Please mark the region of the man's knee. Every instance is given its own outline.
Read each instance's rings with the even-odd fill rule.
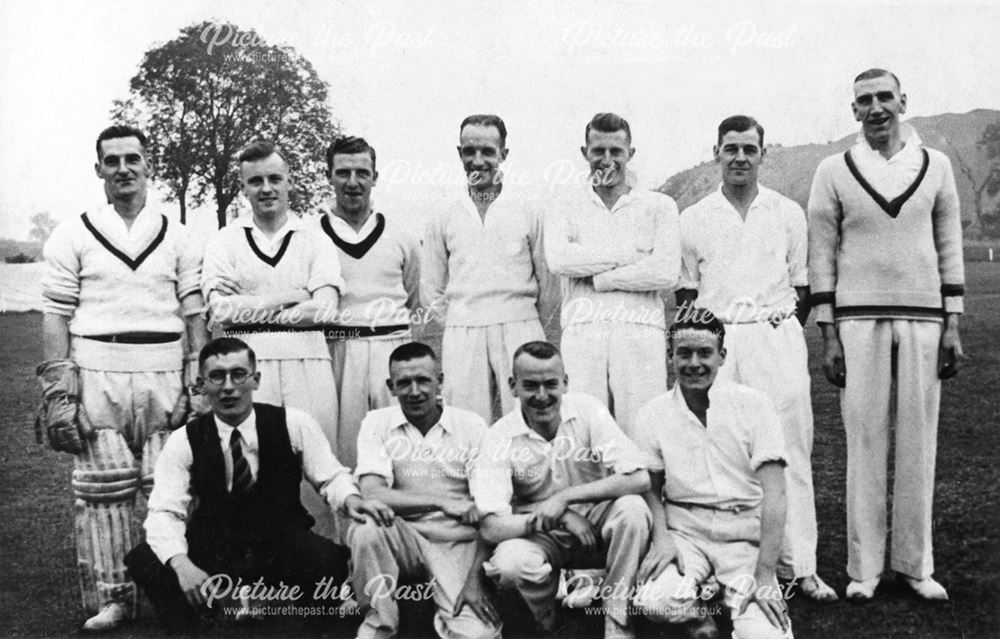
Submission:
[[[487,575],[495,579],[503,586],[515,585],[521,581],[540,583],[551,577],[552,573],[552,567],[547,561],[542,549],[536,544],[524,539],[511,539],[500,543],[496,548],[490,560],[484,564],[484,569]]]
[[[434,625],[439,637],[453,637],[457,639],[501,639],[501,628],[484,622],[466,606],[460,615],[452,615],[450,611],[439,610],[435,618]]]
[[[614,500],[611,506],[611,512],[605,527],[608,532],[621,531],[631,535],[649,533],[652,521],[652,515],[644,499],[638,495],[625,495]]]
[[[372,546],[376,547],[386,545],[386,528],[378,525],[367,519],[364,523],[354,522],[350,525],[347,536],[347,542],[353,556],[357,554],[359,550]]]
[[[790,619],[788,630],[784,631],[772,624],[756,604],[751,604],[743,615],[735,616],[732,621],[733,625],[732,639],[793,639]]]
[[[697,589],[692,581],[681,576],[675,567],[671,566],[656,579],[640,585],[632,605],[642,610],[642,614],[651,621],[658,623],[681,623],[696,618],[698,614]]]

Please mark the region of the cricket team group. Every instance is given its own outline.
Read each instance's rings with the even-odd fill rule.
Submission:
[[[852,110],[862,129],[850,150],[824,159],[814,175],[807,210],[756,180],[765,155],[764,128],[750,116],[731,116],[719,124],[714,151],[722,184],[682,213],[666,194],[636,189],[628,164],[635,151],[626,119],[600,112],[586,125],[581,152],[589,166],[589,181],[552,205],[503,186],[507,128],[497,115],[470,115],[460,124],[458,150],[468,188],[438,205],[422,229],[403,216],[373,211],[376,152],[362,137],[338,137],[325,153],[335,198],[319,215],[299,217],[288,209],[293,177],[281,149],[266,141],[254,141],[235,159],[243,192],[252,209],[200,245],[146,200],[152,165],[142,131],[118,124],[99,133],[95,168],[109,203],[60,224],[45,247],[41,421],[54,448],[72,453],[77,557],[87,630],[110,630],[135,616],[139,589],[145,591],[166,630],[187,633],[220,607],[219,583],[254,585],[226,598],[236,620],[258,615],[263,592],[284,593],[300,606],[321,600],[318,584],[350,583],[360,622],[357,637],[390,639],[399,633],[398,585],[427,581],[441,638],[500,637],[496,587],[517,590],[541,632],[559,632],[565,607],[600,603],[607,637],[634,637],[637,618],[683,625],[691,637],[718,636],[710,599],[727,608],[735,638],[791,637],[789,593],[829,603],[839,595],[816,574],[817,527],[811,465],[813,426],[804,324],[812,308],[823,336],[823,371],[839,391],[847,442],[847,600],[871,601],[883,574],[887,536],[891,536],[891,569],[919,598],[947,600],[947,590],[933,578],[931,513],[941,380],[957,374],[963,357],[958,325],[963,303],[962,234],[957,190],[950,162],[902,122],[907,98],[892,72],[872,68],[855,78]],[[427,316],[444,325],[441,353],[412,338]],[[891,429],[896,431],[891,535],[887,526],[887,465]],[[133,524],[139,491],[145,494],[144,536]],[[671,292],[679,310],[668,318],[664,298]]]

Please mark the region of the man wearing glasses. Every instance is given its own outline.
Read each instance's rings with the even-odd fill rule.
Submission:
[[[145,525],[147,541],[131,551],[124,560],[135,581],[147,592],[163,625],[170,631],[191,631],[197,624],[200,610],[221,606],[211,593],[224,591],[228,583],[261,584],[260,588],[298,587],[302,597],[280,603],[307,606],[320,583],[341,584],[347,576],[347,550],[310,531],[313,521],[300,502],[299,487],[304,477],[332,511],[340,508],[360,523],[370,517],[379,524],[391,525],[393,512],[381,503],[362,499],[348,469],[337,462],[316,421],[303,411],[252,402],[262,374],[256,370],[256,356],[246,343],[234,338],[218,338],[205,347],[199,355],[199,385],[213,410],[173,433],[165,445],[155,470],[155,481]],[[189,516],[188,509],[196,497],[197,505]],[[232,593],[224,601],[236,606]]]

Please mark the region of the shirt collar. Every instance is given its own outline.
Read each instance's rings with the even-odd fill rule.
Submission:
[[[133,221],[131,227],[128,227],[123,219],[114,208],[113,204],[106,204],[97,209],[96,216],[99,224],[106,225],[113,225],[114,228],[121,231],[125,236],[134,235],[137,231],[141,231],[155,222],[159,221],[160,215],[152,210],[150,206],[146,205],[141,209]]]
[[[697,423],[701,425],[700,421],[689,407],[685,399],[679,383],[675,381],[674,385],[669,392],[672,394],[672,399],[677,409],[683,414],[688,415]],[[716,380],[709,389],[709,406],[708,410],[710,413],[719,400],[720,389],[728,382],[720,382]]]
[[[520,400],[518,400],[511,425],[511,436],[520,436],[525,435],[539,439],[544,441],[544,437],[535,431],[526,423],[523,413],[521,409]],[[563,425],[571,421],[579,418],[578,412],[567,399],[568,394],[564,394],[560,408],[560,421],[559,430],[561,430]]]
[[[908,123],[900,123],[900,138],[903,144],[902,149],[889,160],[902,156],[904,153],[911,154],[919,152],[919,147],[923,144],[922,140],[916,130]],[[872,148],[862,130],[857,136],[855,142],[856,146],[861,150],[867,154],[881,155],[878,151]]]
[[[332,210],[327,214],[332,228],[339,234],[349,237],[356,237],[362,240],[368,237],[374,229],[377,223],[377,214],[373,208],[370,214],[359,230],[355,231],[353,227],[343,219],[335,214]]]
[[[242,439],[246,440],[249,433],[256,430],[256,419],[255,410],[251,408],[251,411],[247,418],[235,426],[230,425],[220,420],[218,416],[213,414],[213,419],[215,424],[221,441],[227,446],[234,430],[239,428]]]
[[[758,192],[756,196],[750,205],[749,209],[753,209],[759,206],[766,205],[772,196],[773,191],[758,182],[757,186]],[[719,185],[713,194],[721,204],[735,211],[735,207],[728,199],[723,192],[723,183],[720,182]]]
[[[296,215],[289,211],[285,224],[274,234],[274,238],[282,237],[290,231],[300,230],[303,224],[302,220]],[[263,235],[263,231],[255,224],[252,212],[238,216],[234,221],[235,224],[242,227],[249,228]]]
[[[411,425],[398,404],[391,406],[392,410],[389,414],[390,429],[402,429],[409,425]],[[438,421],[428,432],[439,424],[445,432],[451,434],[454,430],[454,426],[452,418],[452,412],[448,406],[442,404],[442,414]]]

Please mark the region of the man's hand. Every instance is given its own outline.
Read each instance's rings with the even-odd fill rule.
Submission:
[[[182,385],[181,389],[175,401],[171,410],[167,415],[166,425],[168,429],[172,431],[186,425],[190,416],[192,411],[191,400],[188,387]]]
[[[464,607],[468,605],[475,615],[485,623],[498,627],[501,623],[499,615],[492,603],[486,590],[483,586],[481,579],[476,576],[470,576],[466,581],[456,600],[454,611],[455,616],[459,615]]]
[[[828,381],[839,388],[844,388],[846,384],[846,368],[843,348],[835,327],[831,325],[824,325],[823,367],[824,373]]]
[[[567,509],[564,514],[560,517],[561,526],[575,538],[579,540],[584,551],[591,553],[597,551],[597,538],[593,526],[590,521],[574,511]]]
[[[212,289],[223,296],[239,295],[243,293],[242,288],[237,281],[231,279],[223,275],[219,275]]]
[[[642,582],[656,579],[672,562],[676,563],[678,571],[681,575],[685,574],[683,559],[676,547],[671,536],[653,537],[649,550],[639,568],[638,581]]]
[[[443,499],[440,504],[440,510],[447,516],[459,520],[463,523],[471,524],[478,523],[479,515],[474,503],[471,499]]]
[[[961,344],[957,323],[948,322],[942,334],[939,347],[938,373],[940,379],[945,380],[954,377],[960,370],[964,356]]]
[[[754,575],[754,590],[746,595],[740,606],[738,614],[744,614],[751,601],[755,601],[771,624],[784,632],[788,631],[789,622],[786,603],[781,590],[778,584],[774,570],[763,567],[758,565]]]
[[[373,520],[376,525],[388,527],[393,525],[395,514],[390,507],[378,500],[366,500],[357,495],[350,495],[345,502],[345,509],[348,515],[355,521],[359,523],[366,523],[369,517]]]
[[[186,600],[193,607],[205,606],[206,600],[201,588],[205,581],[209,579],[209,575],[198,567],[185,555],[178,555],[170,559],[169,564],[177,575],[178,582]]]
[[[568,503],[558,492],[545,500],[536,504],[532,510],[535,516],[536,528],[542,531],[550,531],[560,526],[560,519],[567,510]]]

